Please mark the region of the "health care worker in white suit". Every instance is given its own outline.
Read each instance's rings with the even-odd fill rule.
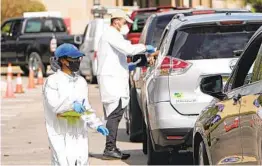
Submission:
[[[108,130],[103,126],[101,121],[96,116],[93,109],[92,109],[88,99],[88,87],[85,79],[76,73],[79,69],[81,57],[84,56],[73,44],[61,44],[55,52],[55,58],[51,62],[52,69],[56,71],[54,74],[48,77],[44,85],[43,91],[44,101],[44,106],[47,132],[52,155],[52,165],[67,166],[84,166],[88,165],[88,139],[87,126],[97,130],[99,132],[104,135],[108,135]],[[82,117],[70,117],[64,118],[62,115],[71,110],[74,114],[76,112]]]
[[[123,35],[127,34],[129,30],[126,22],[133,23],[131,19],[124,12],[119,10],[113,13],[111,19],[111,26],[105,31],[101,37],[98,48],[98,68],[97,75],[100,91],[101,99],[103,104],[105,115],[107,121],[106,126],[109,130],[109,134],[106,138],[106,145],[103,156],[104,159],[126,159],[130,157],[130,154],[124,154],[117,148],[116,143],[117,134],[119,123],[127,106],[129,102],[129,71],[134,69],[136,65],[134,64],[129,65],[127,62],[127,56],[130,56],[145,52],[152,53],[156,50],[151,45],[137,44],[131,44],[131,42],[125,39]]]

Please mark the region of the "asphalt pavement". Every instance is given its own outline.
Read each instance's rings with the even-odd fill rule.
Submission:
[[[38,86],[34,89],[27,89],[28,78],[24,76],[22,77],[25,94],[15,94],[16,98],[11,99],[2,97],[1,102],[1,165],[50,165],[50,153],[46,131],[44,123],[45,123],[42,96],[42,87]],[[105,142],[105,137],[93,130],[89,129],[89,142],[90,160],[89,158],[90,165],[146,165],[146,157],[142,152],[142,143],[131,143],[126,133],[124,120],[122,120],[120,124],[118,135],[118,140],[117,144],[120,149],[131,154],[131,156],[128,160],[122,161],[117,160],[111,161],[101,160]],[[94,109],[97,110],[97,115],[102,118],[103,114],[102,105],[100,101],[99,90],[97,85],[89,85],[89,96],[90,102]],[[177,156],[174,158],[175,164],[192,164],[191,154],[181,154],[181,156]],[[6,79],[6,75],[2,74],[1,79],[1,95],[5,96]],[[17,73],[20,69],[14,67],[12,72]],[[6,68],[1,67],[1,72],[5,74]],[[16,80],[14,76],[13,83],[14,88],[16,84]]]

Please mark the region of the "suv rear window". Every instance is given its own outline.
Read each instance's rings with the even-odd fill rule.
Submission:
[[[154,13],[155,12],[142,12],[140,13],[139,13],[135,16],[134,21],[134,22],[131,27],[130,32],[131,33],[141,33],[145,25],[146,21],[150,16],[150,15]]]
[[[149,37],[151,41],[149,43],[155,47],[157,47],[158,46],[160,42],[161,36],[165,28],[169,22],[170,22],[174,15],[164,15],[166,16],[159,17],[156,22],[153,26],[153,31],[149,31],[148,34]]]
[[[254,33],[262,24],[249,24],[247,25],[223,26],[201,26],[183,29],[179,31],[175,34],[176,36],[171,43],[170,51],[172,51],[170,55],[185,60],[209,59],[224,58],[233,58],[233,51],[243,49],[251,37]]]
[[[63,23],[62,19],[51,19],[53,18],[43,19],[36,18],[34,19],[30,19],[27,21],[25,29],[25,33],[32,33],[49,32],[66,32],[66,28],[64,22]]]

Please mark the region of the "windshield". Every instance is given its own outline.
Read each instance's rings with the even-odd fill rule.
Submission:
[[[155,13],[153,12],[142,12],[140,13],[139,13],[135,16],[134,21],[134,22],[131,27],[130,32],[131,33],[141,33],[145,25],[147,18],[149,18],[151,14]]]
[[[156,24],[154,24],[153,31],[149,31],[148,34],[148,35],[150,39],[150,44],[154,46],[155,47],[157,47],[158,46],[160,42],[161,36],[165,28],[169,22],[170,22],[174,15],[164,15],[166,16],[159,17],[156,22]]]
[[[175,39],[172,43],[173,43],[172,51],[171,56],[179,58],[185,60],[209,59],[224,58],[233,58],[233,51],[243,49],[251,37],[254,33],[261,25],[246,25],[244,26],[214,26],[189,28],[177,32]]]

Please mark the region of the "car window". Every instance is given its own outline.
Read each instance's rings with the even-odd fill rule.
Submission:
[[[211,59],[222,58],[233,58],[233,51],[236,50],[242,49],[247,43],[256,30],[262,25],[258,24],[249,24],[251,25],[235,26],[206,26],[187,28],[177,31],[176,37],[172,39],[173,41],[171,47],[170,46],[172,56],[178,58],[185,60]]]
[[[8,35],[9,37],[12,23],[11,21],[8,22],[6,22],[1,28],[1,33],[4,34]]]
[[[146,22],[146,21],[150,15],[154,13],[155,12],[140,12],[135,16],[134,21],[134,23],[132,25],[130,29],[130,32],[128,33],[141,33],[143,29]]]
[[[18,20],[14,22],[12,28],[11,33],[13,37],[16,37],[21,31],[23,21],[22,20]]]
[[[261,79],[261,54],[261,50],[262,34],[259,34],[254,40],[250,41],[250,43],[236,65],[233,71],[233,73],[227,83],[224,91],[227,92],[231,90],[242,86],[246,84],[255,82]]]
[[[28,20],[26,24],[25,31],[25,33],[36,33],[41,32],[42,21],[38,19],[34,20]]]
[[[43,20],[42,32],[55,32],[56,28],[55,30],[55,27],[53,23],[53,20],[51,19],[47,19]]]
[[[55,31],[58,32],[66,32],[67,28],[66,30],[65,23],[62,21],[64,20],[58,19],[53,19],[55,27]]]
[[[157,19],[155,26],[154,25],[153,30],[149,36],[151,36],[151,42],[149,43],[155,47],[157,47],[160,43],[161,36],[165,28],[171,20],[173,17],[173,15],[165,15]]]
[[[139,43],[145,44],[149,44],[150,43],[146,43],[146,39],[149,32],[150,34],[149,29],[150,25],[152,24],[153,20],[153,19],[156,17],[152,16],[148,18],[144,27],[141,34],[140,38]]]
[[[254,65],[252,74],[251,83],[262,80],[262,43],[259,51],[255,62]]]

